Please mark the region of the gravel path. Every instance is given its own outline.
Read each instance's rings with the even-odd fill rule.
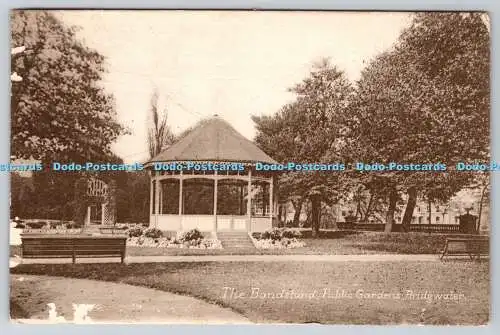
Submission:
[[[62,316],[71,323],[73,319],[73,309],[72,304],[95,304],[94,309],[88,314],[94,323],[215,323],[249,323],[249,320],[231,310],[190,297],[147,288],[118,283],[80,279],[65,278],[44,276],[18,275],[11,275],[11,296],[29,315],[30,320],[23,319],[12,321],[23,323],[44,323],[49,321],[49,310],[48,303],[55,303],[57,314]]]
[[[363,261],[371,262],[378,261],[439,261],[439,256],[435,254],[368,254],[364,255],[218,255],[184,256],[126,256],[125,263],[145,263],[168,262],[233,262],[231,261],[240,262],[246,261],[251,262],[269,262],[292,261],[309,261],[330,262]],[[22,264],[46,264],[69,263],[72,259],[23,259]],[[120,262],[119,258],[78,258],[76,263],[99,263]]]

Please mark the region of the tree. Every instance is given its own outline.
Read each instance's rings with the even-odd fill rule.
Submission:
[[[375,58],[362,73],[355,98],[351,106],[351,118],[349,124],[350,138],[346,146],[352,158],[358,161],[388,163],[392,162],[409,163],[444,163],[449,167],[461,161],[484,161],[489,159],[489,100],[489,34],[479,14],[441,13],[418,13],[414,18],[412,25],[404,31],[394,49],[386,52]],[[462,173],[416,172],[393,172],[380,174],[392,188],[387,219],[392,222],[394,202],[399,192],[407,192],[408,202],[403,220],[403,226],[408,227],[412,216],[418,194],[430,199],[446,200],[460,189],[471,182],[471,174]]]
[[[22,158],[46,161],[56,157],[63,160],[80,161],[105,157],[111,153],[110,146],[118,136],[124,133],[124,129],[116,121],[116,115],[112,96],[105,93],[99,82],[104,71],[104,57],[95,51],[89,49],[76,39],[75,34],[76,29],[66,27],[51,13],[44,11],[13,10],[11,14],[11,47],[23,46],[30,52],[24,52],[12,58],[11,69],[21,77],[22,81],[12,83],[11,108],[11,154],[18,159]]]
[[[44,11],[14,10],[11,14],[11,45],[16,52],[11,61],[12,71],[23,80],[11,83],[11,155],[16,159],[32,159],[41,161],[46,167],[54,161],[83,163],[87,161],[98,162],[122,162],[111,151],[111,144],[126,131],[116,120],[113,97],[105,92],[100,81],[105,70],[103,56],[82,44],[75,36],[76,28],[66,26],[51,13]],[[79,200],[74,198],[74,185],[81,173],[41,171],[33,175],[34,195],[30,207],[37,209],[30,214],[40,217],[58,219],[70,219]],[[101,172],[100,178],[105,177]]]
[[[151,123],[148,130],[148,145],[150,157],[152,158],[157,155],[164,150],[167,146],[171,144],[175,141],[175,137],[170,128],[167,121],[168,117],[168,113],[165,109],[162,114],[159,109],[159,94],[157,90],[155,90],[151,98],[150,105],[150,111]]]
[[[20,217],[26,217],[32,215],[31,211],[33,207],[33,203],[35,198],[33,181],[32,178],[24,177],[16,172],[10,173],[11,187],[10,185],[11,202],[11,217],[19,216]]]
[[[127,172],[125,178],[122,183],[118,183],[117,192],[117,208],[118,222],[129,222],[144,223],[149,222],[150,183],[151,183],[149,175],[147,171],[135,171],[133,172]]]
[[[257,134],[255,141],[263,150],[282,162],[318,163],[323,162],[326,154],[334,148],[342,130],[339,122],[344,116],[353,88],[346,78],[345,74],[327,60],[323,60],[314,66],[308,77],[289,91],[296,93],[296,100],[286,105],[274,116],[251,117],[257,125]],[[288,198],[302,199],[307,198],[311,203],[313,237],[319,232],[321,214],[321,203],[326,202],[330,203],[338,200],[342,193],[341,175],[334,172],[324,173],[324,171],[292,172],[282,175],[279,181],[281,194]],[[302,204],[300,199],[296,204]]]
[[[490,198],[491,186],[490,176],[489,172],[478,172],[475,176],[473,183],[471,184],[471,188],[477,191],[479,200],[478,216],[477,223],[477,230],[479,233],[481,226],[481,222],[483,211],[484,204],[488,202]]]

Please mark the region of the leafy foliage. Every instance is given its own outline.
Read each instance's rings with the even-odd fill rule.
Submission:
[[[143,235],[143,229],[142,229],[139,227],[133,227],[129,229],[128,229],[127,233],[129,237],[138,237]]]
[[[26,46],[26,51],[13,59],[10,67],[24,79],[12,84],[11,109],[11,129],[12,133],[11,148],[12,154],[17,158],[36,159],[43,160],[55,154],[62,160],[81,161],[88,159],[105,158],[111,154],[110,145],[124,130],[115,120],[116,116],[113,97],[105,93],[99,82],[104,71],[104,57],[95,51],[89,49],[75,38],[75,28],[67,28],[51,13],[44,11],[30,11],[16,10],[11,12],[11,47]]]
[[[420,13],[415,15],[412,25],[404,31],[394,49],[386,52],[375,58],[363,72],[357,87],[357,93],[350,105],[350,118],[347,123],[348,134],[343,146],[343,156],[352,161],[376,162],[425,163],[443,162],[449,167],[460,161],[484,161],[489,159],[489,92],[489,34],[478,14],[442,13]],[[472,175],[465,173],[422,173],[392,172],[377,175],[389,186],[388,192],[394,195],[400,191],[417,190],[426,199],[445,201],[463,187],[471,182]],[[413,207],[409,206],[406,218],[410,220]],[[364,176],[370,182],[373,177],[371,173]],[[412,191],[410,198],[418,194]]]
[[[156,239],[157,238],[163,237],[163,233],[160,229],[154,228],[148,228],[150,229],[146,229],[143,234],[145,237],[152,238]]]
[[[34,222],[30,222],[26,223],[26,227],[27,226],[32,229],[40,229],[46,226],[47,224],[46,222],[42,221],[39,222],[35,221]]]
[[[312,163],[323,162],[326,154],[335,152],[337,142],[344,130],[341,122],[344,118],[353,89],[343,72],[327,60],[323,60],[314,66],[308,77],[291,89],[297,96],[295,101],[286,105],[276,114],[272,116],[252,116],[253,121],[257,124],[257,134],[255,141],[266,152],[281,162],[289,162]],[[336,202],[342,194],[340,189],[343,184],[339,182],[340,174],[317,171],[313,172],[293,172],[281,175],[279,182],[279,193],[284,199],[307,198],[313,202],[313,227],[315,231],[319,229],[321,201]]]
[[[195,228],[196,229],[192,229],[181,234],[178,239],[181,242],[187,242],[192,241],[199,240],[203,239],[203,235],[199,230]]]

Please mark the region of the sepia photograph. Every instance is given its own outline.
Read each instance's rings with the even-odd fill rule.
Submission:
[[[0,171],[10,176],[9,287],[10,322],[21,324],[99,323],[142,324],[300,324],[353,325],[447,325],[484,326],[490,322],[490,173],[500,170],[500,163],[490,159],[490,16],[485,12],[295,11],[247,10],[68,10],[16,9],[10,11],[10,162],[0,163]]]

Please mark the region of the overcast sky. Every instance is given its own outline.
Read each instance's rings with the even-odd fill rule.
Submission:
[[[391,47],[404,27],[409,24],[409,15],[404,13],[300,12],[130,11],[64,11],[57,14],[67,24],[82,27],[78,35],[86,44],[106,57],[108,70],[104,82],[105,88],[115,96],[119,122],[131,129],[132,135],[120,137],[113,150],[127,162],[141,161],[147,158],[146,132],[149,103],[153,91],[156,86],[161,94],[161,104],[168,109],[171,128],[177,133],[194,124],[203,117],[219,114],[247,138],[253,139],[255,131],[250,115],[271,115],[293,97],[286,89],[301,81],[307,75],[313,63],[325,56],[346,73],[351,82],[357,80],[365,63],[382,51]]]

